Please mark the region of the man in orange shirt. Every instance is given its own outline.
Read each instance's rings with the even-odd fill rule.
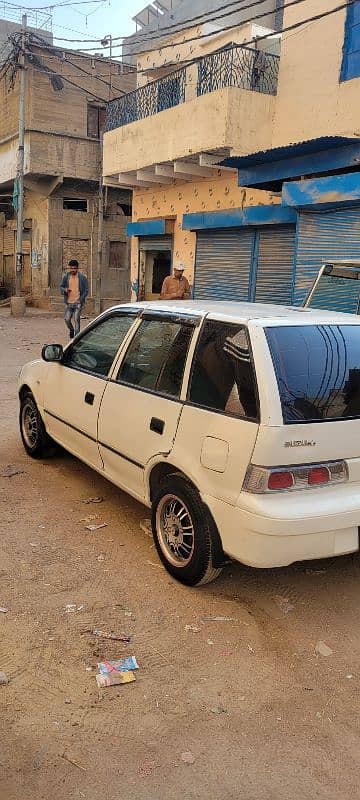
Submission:
[[[174,275],[165,277],[162,287],[161,294],[161,300],[189,299],[191,294],[188,281],[183,274],[185,267],[181,262],[174,265]]]
[[[83,273],[79,272],[79,265],[77,259],[69,260],[69,270],[63,277],[60,287],[61,292],[64,296],[65,308],[65,322],[69,330],[71,339],[80,332],[80,316],[83,305],[84,306],[88,292],[88,284],[87,279]]]

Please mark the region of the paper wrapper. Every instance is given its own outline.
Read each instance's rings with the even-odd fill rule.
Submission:
[[[129,672],[120,672],[112,673],[108,675],[96,675],[96,679],[98,688],[106,688],[111,686],[130,683],[136,680],[135,676],[133,672],[127,671]]]

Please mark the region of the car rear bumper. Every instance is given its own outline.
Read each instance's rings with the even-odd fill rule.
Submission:
[[[253,510],[232,506],[210,496],[203,497],[213,516],[221,538],[224,552],[231,557],[247,565],[260,568],[267,568],[285,566],[297,561],[330,557],[355,552],[359,549],[360,495],[357,494],[356,508],[347,510],[343,505],[343,511],[335,514],[316,513],[315,503],[312,516],[307,516],[303,513],[299,513],[299,501],[289,496],[289,502],[284,510],[287,516],[278,516],[255,512],[256,498],[250,498],[250,504],[254,505]],[[324,497],[318,498],[322,506]],[[264,510],[264,503],[261,509],[262,497],[259,510]],[[354,504],[354,495],[350,504]],[[304,503],[307,510],[309,504]],[[293,505],[293,514],[290,513]]]

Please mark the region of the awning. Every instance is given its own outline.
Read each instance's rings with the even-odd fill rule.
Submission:
[[[242,209],[230,209],[225,211],[184,214],[182,227],[186,230],[197,230],[230,228],[248,226],[277,225],[282,224],[295,224],[297,217],[296,210],[277,205],[252,206]]]
[[[345,204],[349,206],[360,203],[360,172],[352,172],[347,174],[335,175],[307,180],[287,182],[283,184],[282,201],[285,207],[318,209],[323,210],[327,208],[340,208]]]
[[[359,166],[360,150],[360,141],[359,137],[335,136],[308,140],[243,156],[235,156],[224,159],[219,165],[238,169],[238,186],[244,186],[266,188],[270,185],[288,178],[324,173],[348,167]]]
[[[156,235],[157,236],[166,234],[166,221],[163,217],[163,219],[151,220],[140,222],[135,222],[127,223],[126,228],[126,235],[129,237],[137,236],[136,237],[152,236]]]

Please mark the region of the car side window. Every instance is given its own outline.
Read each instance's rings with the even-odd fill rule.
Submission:
[[[194,405],[223,412],[230,415],[258,420],[258,408],[256,382],[252,362],[248,335],[246,327],[217,321],[207,321],[204,326],[198,344],[194,359],[188,395],[188,400]]]
[[[133,313],[123,313],[108,317],[89,330],[66,351],[63,363],[68,367],[96,374],[100,376],[107,376],[119,347],[137,316]]]
[[[173,397],[180,397],[184,370],[188,351],[194,328],[190,325],[177,320],[173,321],[157,319],[144,319],[130,344],[117,376],[116,381]]]

